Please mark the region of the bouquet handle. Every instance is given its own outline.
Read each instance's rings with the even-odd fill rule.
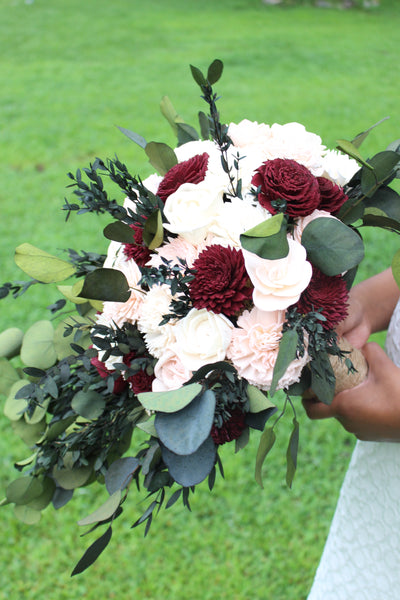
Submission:
[[[338,345],[341,350],[348,352],[345,358],[350,358],[355,369],[355,371],[349,371],[345,362],[345,359],[341,359],[336,356],[331,356],[330,358],[331,364],[336,378],[335,395],[345,390],[353,388],[362,383],[366,378],[368,374],[368,364],[361,350],[353,347],[345,338],[339,338]]]

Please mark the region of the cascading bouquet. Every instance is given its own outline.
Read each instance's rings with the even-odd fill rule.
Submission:
[[[335,327],[347,314],[348,291],[365,250],[357,225],[371,225],[400,230],[399,195],[387,185],[396,177],[400,156],[398,142],[365,162],[357,149],[369,130],[350,142],[341,139],[338,147],[347,154],[327,150],[319,137],[297,123],[270,126],[245,120],[228,126],[221,124],[213,86],[222,74],[223,63],[216,59],[205,77],[199,69],[190,67],[210,113],[198,113],[202,138],[177,115],[167,97],[160,107],[178,135],[178,146],[175,150],[120,127],[125,134],[143,147],[157,173],[143,181],[131,175],[122,161],[96,159],[90,167],[69,175],[77,202],[66,201],[63,208],[69,213],[107,213],[114,219],[103,231],[111,241],[107,255],[69,250],[66,261],[25,243],[16,248],[16,262],[32,279],[27,282],[5,283],[0,289],[0,296],[19,296],[34,283],[56,283],[63,298],[49,308],[59,321],[41,320],[24,334],[14,327],[0,335],[2,391],[7,393],[4,411],[16,433],[31,447],[31,456],[15,465],[27,473],[9,484],[3,504],[14,504],[16,516],[31,524],[39,520],[41,510],[52,502],[56,509],[66,505],[76,488],[103,481],[109,494],[106,503],[78,523],[94,528],[103,524],[107,530],[89,547],[72,572],[78,574],[92,564],[111,539],[113,520],[120,515],[133,483],[146,489],[151,501],[134,526],[145,523],[145,534],[163,503],[168,508],[181,498],[186,508],[196,485],[206,479],[213,489],[217,466],[222,470],[218,446],[234,440],[237,451],[246,446],[251,428],[262,432],[256,459],[256,481],[262,486],[262,464],[275,439],[275,425],[289,406],[293,411],[293,428],[287,451],[287,482],[290,487],[296,468],[299,429],[293,398],[311,388],[324,402],[331,402],[338,381],[331,363],[341,366],[345,377],[365,377],[365,365],[338,343]],[[118,185],[125,197],[123,205],[110,198],[104,187],[104,177]],[[272,400],[276,390],[283,390],[276,405]],[[67,302],[76,309],[72,314],[63,310]],[[277,412],[273,425],[266,427],[267,421]],[[139,451],[131,451],[137,437]]]

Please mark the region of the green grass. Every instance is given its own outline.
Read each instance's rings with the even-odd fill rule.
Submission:
[[[223,121],[250,119],[272,123],[299,121],[333,147],[337,138],[351,137],[385,116],[391,115],[367,140],[362,150],[367,157],[400,135],[397,80],[399,15],[395,0],[382,0],[380,9],[343,11],[316,9],[306,4],[267,8],[258,0],[146,0],[113,0],[36,0],[29,5],[20,0],[3,0],[0,9],[0,111],[2,123],[0,138],[0,236],[1,282],[24,277],[13,264],[14,246],[27,241],[53,253],[65,247],[103,251],[107,245],[100,232],[103,220],[91,216],[73,217],[66,225],[60,208],[65,195],[71,199],[66,173],[87,165],[93,158],[117,155],[127,163],[133,173],[150,174],[144,153],[117,131],[115,124],[127,127],[151,140],[175,142],[157,106],[165,93],[188,122],[195,123],[197,111],[204,108],[189,72],[189,63],[205,69],[214,57],[222,58],[227,69],[217,87]],[[1,510],[3,541],[0,551],[2,570],[0,599],[46,599],[95,598],[246,599],[298,600],[307,597],[354,441],[336,422],[310,423],[300,408],[301,442],[298,472],[291,492],[285,487],[284,455],[290,423],[280,425],[277,445],[266,464],[266,489],[260,490],[253,479],[257,434],[243,453],[235,457],[230,447],[222,451],[227,480],[220,479],[211,496],[204,484],[195,494],[192,514],[176,506],[158,517],[145,541],[140,530],[129,530],[139,513],[133,494],[115,529],[114,539],[98,563],[84,575],[70,580],[69,573],[90,540],[80,537],[76,520],[90,512],[104,497],[104,490],[82,489],[68,507],[58,512],[47,510],[40,524],[29,528],[16,521],[9,506]],[[25,326],[48,314],[43,308],[58,296],[46,289],[32,289],[24,299],[1,301],[0,329],[21,323]],[[396,237],[367,232],[368,253],[358,275],[361,279],[388,266],[398,242]],[[28,455],[2,418],[0,422],[0,488],[14,477],[12,462]]]

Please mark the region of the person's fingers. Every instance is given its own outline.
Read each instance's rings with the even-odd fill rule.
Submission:
[[[302,402],[308,417],[311,419],[323,419],[333,417],[335,416],[335,413],[331,406],[323,403],[314,398],[308,399],[303,398]]]

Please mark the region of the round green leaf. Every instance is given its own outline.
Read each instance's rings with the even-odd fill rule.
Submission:
[[[44,510],[52,500],[56,487],[54,480],[46,476],[42,481],[43,490],[41,494],[29,502],[27,506],[29,508],[38,511]]]
[[[53,472],[53,476],[59,486],[67,490],[75,489],[84,485],[88,480],[92,473],[92,466],[84,466],[73,469],[61,468],[54,467]]]
[[[175,412],[180,410],[189,404],[202,390],[202,386],[196,382],[182,387],[176,390],[172,390],[164,392],[146,392],[138,394],[138,399],[139,401],[145,409],[169,413]]]
[[[29,424],[33,425],[38,423],[42,421],[43,420],[45,416],[47,411],[47,407],[49,403],[49,399],[48,399],[40,406],[36,406],[31,416],[28,415],[28,413],[24,413],[24,417],[26,422]]]
[[[19,505],[25,505],[37,498],[43,493],[43,486],[40,480],[36,477],[25,476],[17,479],[10,483],[6,490],[6,496],[8,501]]]
[[[135,471],[136,471],[140,464],[138,459],[134,457],[124,457],[114,461],[105,474],[105,484],[108,492],[111,495],[118,490],[124,489],[130,482]]]
[[[157,170],[160,175],[165,175],[172,167],[176,165],[178,161],[176,156],[174,150],[165,143],[154,142],[150,142],[145,146],[145,151],[147,155],[152,166]]]
[[[99,268],[89,273],[85,278],[83,288],[79,295],[80,297],[92,300],[110,301],[119,302],[126,302],[130,297],[130,292],[128,283],[124,274],[117,269],[103,268]]]
[[[27,506],[18,505],[14,507],[14,513],[18,520],[28,525],[32,525],[38,523],[41,518],[41,511],[31,508]]]
[[[354,267],[360,263],[364,256],[364,248],[362,240],[356,232],[337,219],[320,217],[315,219],[305,227],[302,236],[301,244],[307,249],[307,256],[313,265],[317,267],[324,273],[329,276],[334,276],[342,273]]]
[[[83,526],[89,525],[109,519],[115,512],[120,504],[122,493],[120,489],[114,492],[107,500],[105,503],[88,516],[78,521],[78,525]]]
[[[167,448],[176,454],[183,455],[188,455],[194,453],[207,438],[210,434],[214,419],[216,401],[214,392],[211,390],[207,390],[202,394],[197,396],[191,403],[181,410],[173,413],[167,413],[157,412],[155,419],[155,427],[160,440]]]
[[[0,333],[0,357],[11,358],[18,355],[21,347],[23,336],[23,332],[18,328],[12,327]]]
[[[105,406],[105,400],[102,395],[94,391],[89,390],[87,391],[80,391],[72,398],[71,406],[76,413],[85,418],[90,420],[94,420],[102,414]]]
[[[23,415],[24,410],[28,407],[28,403],[26,399],[16,399],[15,396],[18,391],[24,387],[29,383],[27,380],[23,380],[19,379],[12,386],[10,390],[4,406],[4,413],[6,417],[12,421],[16,421],[20,420]]]
[[[186,456],[178,455],[170,451],[166,447],[162,446],[162,457],[173,479],[179,484],[185,487],[196,485],[205,479],[214,467],[216,455],[216,447],[210,435],[195,453]]]
[[[17,371],[9,361],[5,358],[0,358],[0,394],[8,395],[10,391],[11,386],[15,383],[21,379]]]
[[[54,345],[54,331],[52,323],[47,320],[41,320],[32,325],[25,334],[22,344],[21,352],[20,356],[22,361],[26,366],[39,368],[45,370],[55,364],[57,357]]]
[[[75,274],[75,269],[73,265],[46,252],[28,243],[24,243],[16,248],[15,257],[15,261],[18,266],[22,270],[32,278],[44,283],[50,283],[62,281]]]
[[[287,222],[282,213],[279,213],[243,233],[240,237],[240,241],[243,248],[253,253],[262,258],[272,260],[280,259],[286,257],[289,251],[289,247],[287,237]]]
[[[32,447],[42,438],[44,433],[46,429],[46,420],[44,419],[38,423],[34,424],[28,424],[25,419],[21,419],[17,421],[11,421],[12,428],[17,435],[22,439],[27,446]]]
[[[247,388],[247,393],[250,405],[250,413],[257,413],[262,411],[266,409],[275,407],[275,405],[268,399],[267,395],[255,386],[249,384]]]

